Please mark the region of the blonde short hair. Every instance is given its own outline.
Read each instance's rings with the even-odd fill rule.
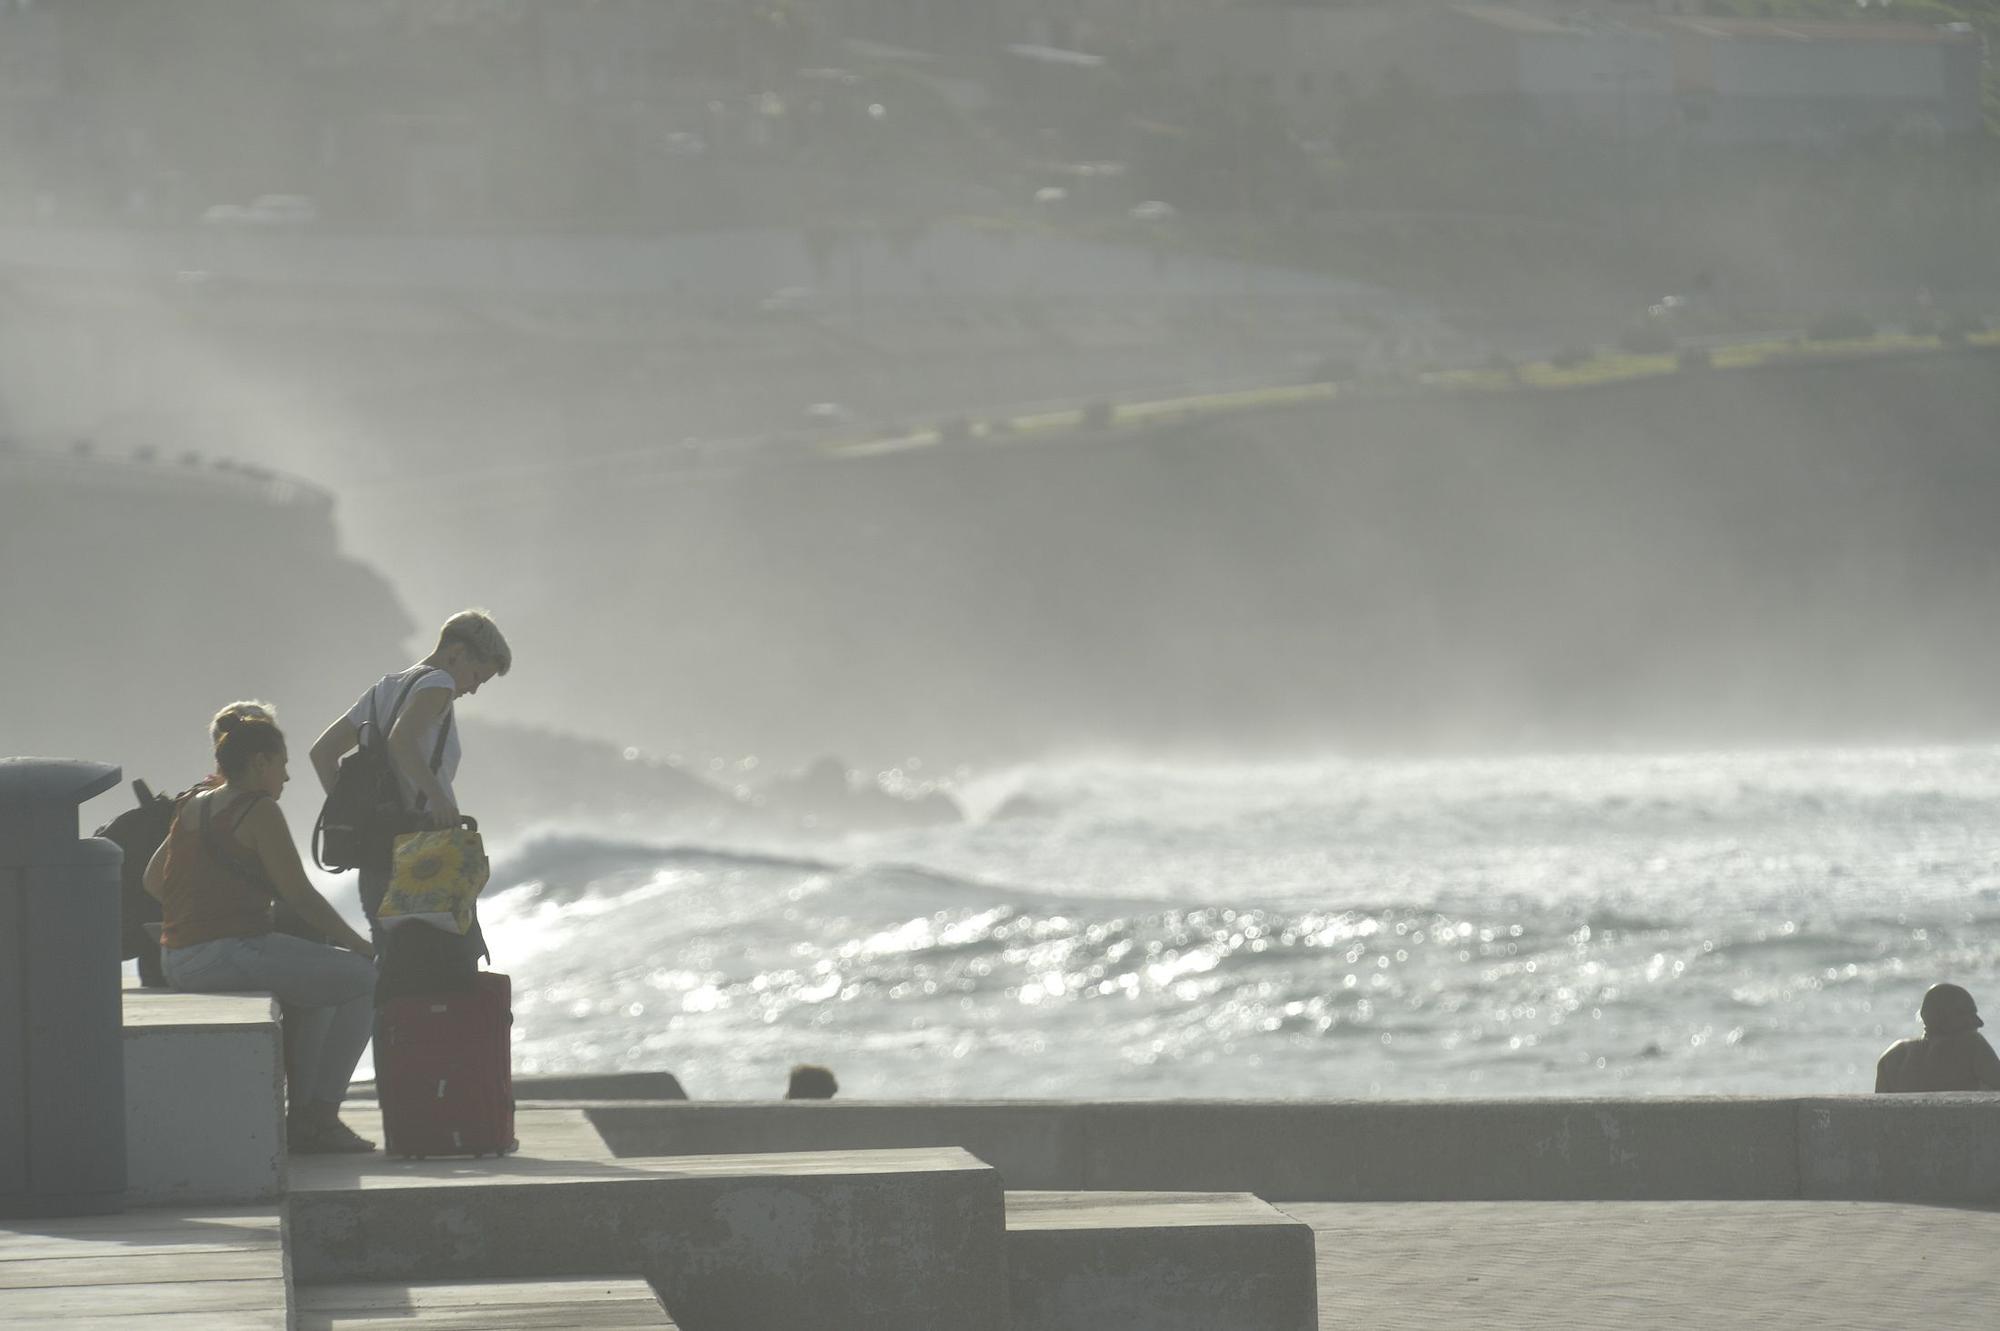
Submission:
[[[228,704],[217,712],[212,719],[210,726],[211,741],[217,743],[239,722],[246,720],[257,720],[275,722],[275,708],[272,704],[255,700],[242,700]]]
[[[506,675],[511,667],[511,650],[503,634],[486,611],[479,609],[466,609],[450,617],[441,628],[436,651],[442,651],[453,642],[459,642],[480,658],[493,665],[497,674]]]

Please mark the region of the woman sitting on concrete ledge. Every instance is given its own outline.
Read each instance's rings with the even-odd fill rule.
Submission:
[[[288,779],[285,739],[269,715],[219,714],[215,753],[221,784],[192,791],[182,799],[171,830],[145,870],[144,887],[162,902],[162,970],[174,989],[205,992],[268,991],[289,1008],[302,1009],[292,1061],[297,1073],[289,1091],[287,1134],[290,1149],[299,1152],[363,1152],[374,1148],[339,1121],[338,1111],[372,1026],[374,972],[371,946],[318,894],[307,878],[277,800]],[[334,948],[273,931],[273,903],[282,898],[309,926],[344,945]]]
[[[1924,1037],[1899,1041],[1883,1054],[1878,1064],[1875,1090],[1879,1093],[1910,1093],[1956,1091],[2000,1091],[2000,1057],[1977,1029],[1983,1025],[1970,992],[1954,983],[1934,984],[1923,996],[1920,1013],[1925,1029]]]

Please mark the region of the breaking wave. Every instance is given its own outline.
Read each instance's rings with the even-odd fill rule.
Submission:
[[[975,817],[961,825],[815,841],[684,844],[567,832],[536,837],[500,855],[484,910],[498,965],[515,973],[522,1070],[672,1068],[696,1096],[774,1095],[790,1061],[830,1062],[852,1094],[994,1096],[1609,1094],[1863,1089],[1879,1047],[1907,1031],[1921,988],[1947,975],[1981,993],[2000,970],[1993,849],[2000,825],[2000,752],[1945,749],[1239,766],[1056,764],[997,774],[957,792]]]

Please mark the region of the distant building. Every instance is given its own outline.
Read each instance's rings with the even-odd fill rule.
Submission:
[[[1423,81],[1440,94],[1476,102],[1492,114],[1518,118],[1526,123],[1565,130],[1583,128],[1620,140],[1652,139],[1677,128],[1681,117],[1675,100],[1672,46],[1664,33],[1617,16],[1553,17],[1503,5],[1470,5],[1453,8],[1441,17]]]
[[[813,6],[743,5],[707,0],[355,0],[312,10],[314,79],[327,126],[324,156],[335,190],[361,214],[428,221],[493,218],[550,221],[668,216],[673,205],[702,201],[703,189],[689,179],[709,149],[770,139],[767,90],[786,87],[814,58]]]
[[[1699,14],[1700,0],[1487,4],[1432,0],[1083,0],[1027,0],[989,8],[1009,15],[1013,30],[1032,27],[1089,51],[1144,61],[1194,86],[1268,98],[1307,137],[1332,130],[1349,103],[1400,77],[1436,96],[1459,99],[1531,129],[1587,131],[1614,139],[1699,144],[1829,145],[1914,125],[1953,134],[1978,130],[1984,42],[1969,26],[1855,20],[1819,22],[1709,18]],[[853,0],[884,5],[912,5],[917,0]]]
[[[1967,25],[1922,25],[1861,20],[1830,22],[1730,19],[1629,9],[1557,16],[1499,5],[1461,5],[1448,12],[1423,81],[1440,94],[1478,101],[1545,127],[1585,127],[1602,136],[1626,140],[1670,138],[1683,144],[1835,146],[1869,135],[1915,127],[1945,133],[1970,133],[1981,125],[1980,90],[1983,42]]]
[[[1672,43],[1674,88],[1692,140],[1716,143],[1834,144],[1870,134],[1916,128],[1956,134],[1977,131],[1981,125],[1981,73],[1985,55],[1983,39],[1967,24],[1929,25],[1864,21],[1816,22],[1663,16],[1653,21]]]
[[[1430,22],[1443,7],[1442,0],[1360,0],[1340,5],[1203,3],[1197,0],[1130,0],[1134,11],[1148,15],[1149,21],[1118,29],[1101,16],[1112,0],[1090,0],[1100,30],[1149,39],[1162,64],[1196,87],[1218,82],[1266,93],[1297,127],[1310,137],[1328,132],[1349,99],[1377,92],[1385,79],[1411,73],[1430,58],[1434,37]]]
[[[68,130],[58,104],[63,56],[59,26],[47,9],[8,3],[0,6],[0,214],[32,214],[44,182],[45,163],[55,155]]]
[[[46,7],[11,0],[0,7],[0,101],[12,106],[24,101],[38,101],[54,96],[59,89],[61,64],[60,28],[55,15]]]

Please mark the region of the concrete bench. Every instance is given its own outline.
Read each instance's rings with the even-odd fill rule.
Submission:
[[[674,1331],[676,1326],[644,1280],[611,1277],[595,1279],[336,1285],[301,1288],[296,1301],[297,1331],[604,1331],[631,1329]]]
[[[957,1149],[606,1160],[579,1159],[550,1131],[553,1120],[526,1112],[516,1122],[523,1149],[505,1159],[398,1161],[376,1155],[299,1157],[293,1160],[288,1201],[293,1272],[301,1284],[587,1276],[609,1272],[645,1276],[682,1324],[706,1331],[845,1331],[860,1327],[890,1331],[1005,1331],[1004,1228],[1001,1182],[993,1170]],[[348,1120],[366,1136],[375,1126],[358,1106]]]
[[[1013,1331],[1314,1331],[1318,1324],[1314,1235],[1308,1226],[1247,1194],[1012,1192],[1007,1195],[1007,1254]]]
[[[130,988],[123,991],[128,1198],[131,1205],[223,1205],[275,1200],[283,1192],[285,1170],[282,1034],[275,1002],[264,994],[203,994]]]

